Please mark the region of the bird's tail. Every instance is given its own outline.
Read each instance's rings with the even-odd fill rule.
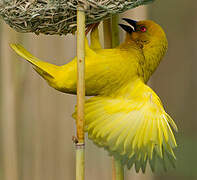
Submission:
[[[155,160],[160,158],[165,166],[166,159],[170,160],[171,163],[174,164],[175,156],[173,150],[177,145],[171,127],[177,131],[177,127],[171,117],[165,112],[161,103],[157,95],[149,87],[144,84],[139,82],[131,93],[131,97],[127,98],[119,96],[117,97],[93,97],[86,101],[85,106],[85,129],[88,133],[89,138],[93,140],[96,144],[105,148],[114,156],[121,159],[123,164],[126,164],[130,168],[134,163],[137,173],[141,168],[144,173],[148,160],[150,164],[153,171],[154,170]]]
[[[34,56],[23,47],[21,45],[17,44],[10,44],[11,48],[20,56],[25,59],[30,63],[33,65],[34,70],[44,78],[44,79],[49,80],[54,79],[54,74],[57,72],[58,66],[43,61],[39,59]]]

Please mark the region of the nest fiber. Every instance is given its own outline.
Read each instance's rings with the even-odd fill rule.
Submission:
[[[113,14],[117,14],[136,7],[153,1],[154,0],[5,0],[1,0],[0,5],[0,15],[5,21],[8,24],[17,31],[24,33],[33,32],[37,34],[41,33],[50,35],[57,34],[61,35],[62,34],[73,33],[76,29],[76,12],[78,5],[82,6],[86,14],[86,25],[89,24],[95,23],[103,19],[108,17]]]

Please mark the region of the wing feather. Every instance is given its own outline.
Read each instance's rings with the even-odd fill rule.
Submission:
[[[166,157],[173,163],[175,159],[173,149],[177,146],[171,126],[177,131],[176,125],[170,116],[165,111],[158,96],[147,86],[144,84],[139,84],[134,87],[129,96],[120,96],[120,92],[117,96],[101,96],[93,97],[86,101],[85,106],[85,115],[86,131],[88,132],[88,136],[98,145],[103,147],[109,151],[115,158],[119,158],[129,169],[134,163],[137,172],[141,169],[144,173],[148,161],[153,171],[155,168],[156,159],[161,159],[165,167],[165,159]],[[134,88],[138,88],[138,90]]]

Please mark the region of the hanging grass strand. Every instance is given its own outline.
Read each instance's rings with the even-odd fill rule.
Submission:
[[[77,125],[77,139],[78,141],[76,145],[76,180],[84,180],[84,171],[85,173],[84,161],[85,157],[84,156],[85,152],[84,131],[84,111],[85,91],[85,45],[84,40],[85,42],[85,13],[81,10],[84,10],[80,7],[79,6],[77,13]]]

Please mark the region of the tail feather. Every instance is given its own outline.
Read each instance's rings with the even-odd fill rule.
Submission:
[[[10,45],[13,50],[20,56],[25,59],[34,66],[35,67],[33,67],[36,72],[46,79],[50,79],[50,78],[54,79],[55,78],[54,75],[58,66],[42,61],[34,56],[23,47],[21,45],[17,44],[12,44]]]

